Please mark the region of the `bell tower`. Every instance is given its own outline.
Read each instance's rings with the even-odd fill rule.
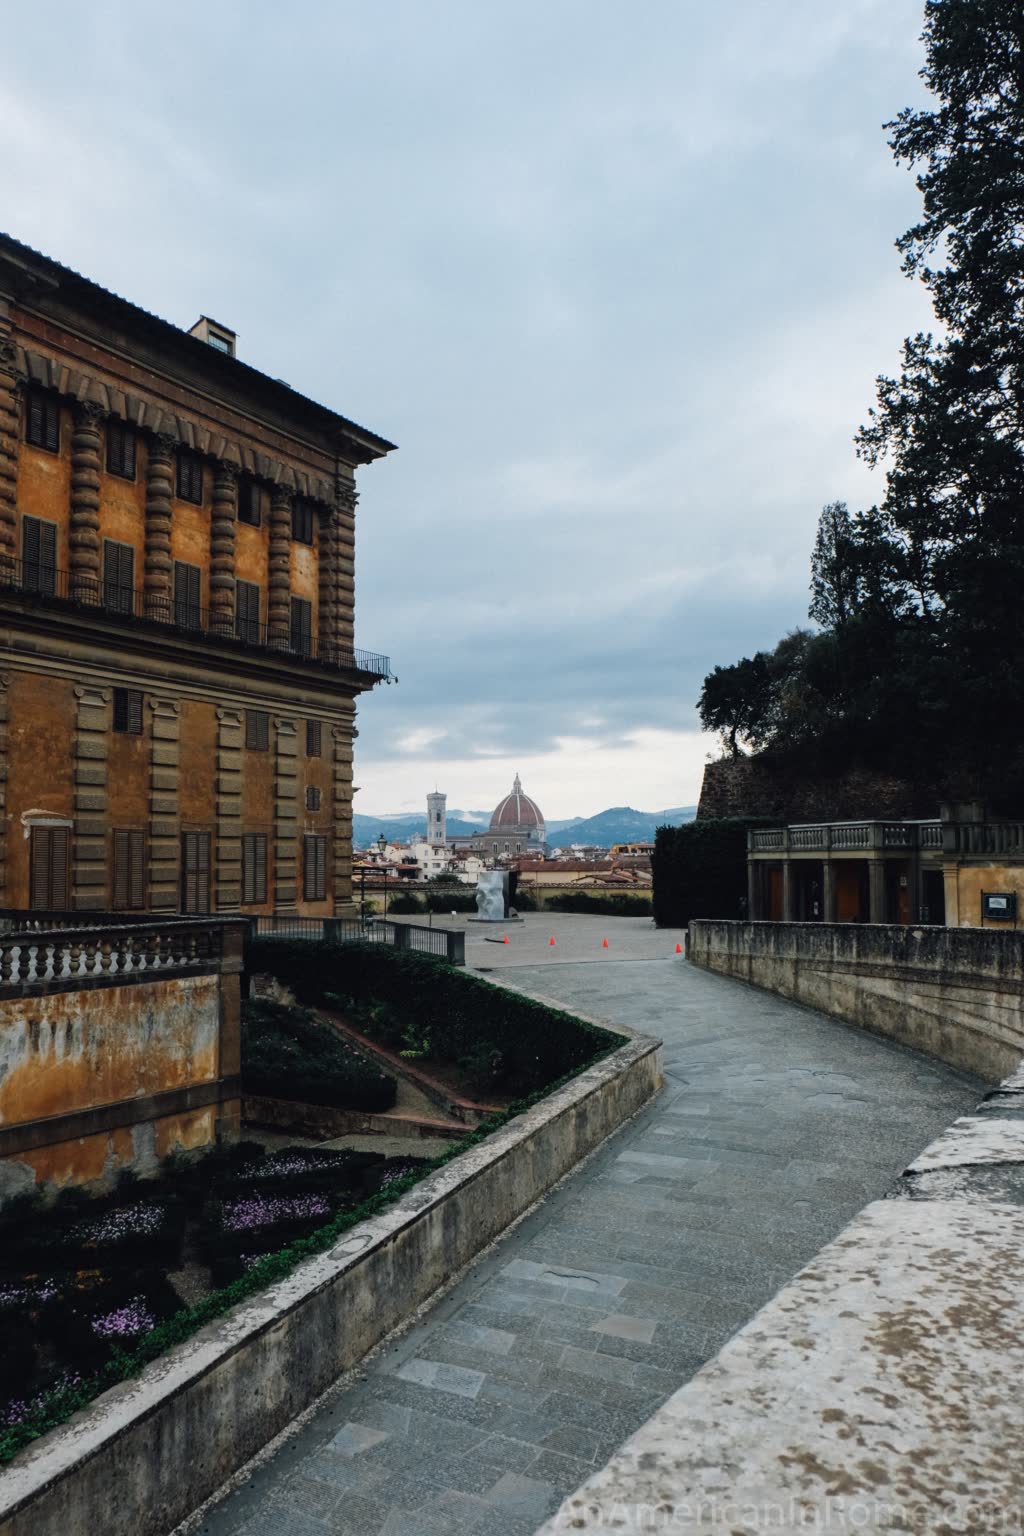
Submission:
[[[435,791],[427,795],[427,841],[429,846],[441,848],[447,845],[446,818],[446,793]]]

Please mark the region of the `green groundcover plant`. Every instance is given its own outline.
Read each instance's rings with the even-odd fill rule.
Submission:
[[[290,1007],[264,999],[250,999],[243,1004],[241,1019],[241,1060],[243,1091],[249,1094],[371,1111],[387,1110],[394,1104],[397,1090],[395,1079],[383,1072],[328,1025],[319,1022],[309,1009]]]
[[[247,964],[251,972],[269,972],[288,985],[302,1004],[336,1006],[371,1038],[400,1051],[456,1064],[480,1091],[497,1090],[511,1094],[531,1093],[591,1062],[614,1043],[614,1038],[598,1026],[470,975],[433,958],[370,944],[331,945],[316,940],[269,938],[255,940],[249,947]]]

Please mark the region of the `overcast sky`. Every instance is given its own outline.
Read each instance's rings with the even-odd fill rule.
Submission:
[[[822,503],[876,501],[881,485],[855,458],[851,438],[873,399],[873,376],[895,367],[902,336],[930,323],[923,295],[902,276],[893,243],[919,210],[912,175],[894,166],[880,124],[920,99],[922,0],[733,0],[721,7],[691,0],[420,0],[76,4],[7,7],[0,105],[0,227],[183,327],[205,312],[237,329],[243,358],[396,442],[401,451],[361,473],[357,541],[357,644],[390,653],[401,684],[364,697],[359,713],[358,811],[416,810],[435,783],[456,807],[488,808],[507,790],[516,769],[549,818],[589,814],[618,803],[651,810],[695,802],[710,739],[700,734],[694,707],[704,674],[806,622],[808,556]]]

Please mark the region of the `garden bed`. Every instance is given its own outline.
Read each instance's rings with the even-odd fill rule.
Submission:
[[[339,945],[309,940],[262,938],[247,946],[247,971],[268,973],[287,986],[302,1005],[335,1011],[363,1036],[435,1076],[442,1072],[457,1074],[461,1096],[487,1102],[510,1102],[540,1090],[593,1062],[617,1043],[616,1037],[577,1016],[492,984],[427,956],[366,944]]]
[[[389,1158],[370,1152],[294,1147],[268,1154],[256,1143],[245,1143],[192,1160],[171,1159],[155,1180],[123,1175],[113,1193],[96,1198],[69,1189],[48,1206],[36,1195],[13,1200],[0,1215],[0,1460],[53,1416],[120,1378],[133,1352],[172,1327],[177,1315],[254,1272],[263,1261],[346,1213],[356,1211],[401,1179],[403,1188],[433,1165],[413,1154]]]

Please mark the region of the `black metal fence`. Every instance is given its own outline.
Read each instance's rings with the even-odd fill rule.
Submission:
[[[221,613],[166,594],[126,586],[102,577],[62,570],[42,559],[32,561],[5,559],[0,562],[0,590],[14,590],[26,596],[72,608],[98,610],[106,617],[151,622],[183,633],[213,638],[220,642],[284,653],[334,668],[361,672],[381,681],[394,681],[388,656],[344,647],[291,627],[253,621],[240,614],[226,617]]]
[[[445,960],[454,965],[465,965],[465,933],[458,930],[448,930],[436,927],[393,922],[381,919],[363,923],[356,919],[334,918],[315,918],[285,915],[259,916],[251,920],[254,933],[261,937],[300,938],[338,943],[363,942],[386,944],[398,949],[411,950]]]

